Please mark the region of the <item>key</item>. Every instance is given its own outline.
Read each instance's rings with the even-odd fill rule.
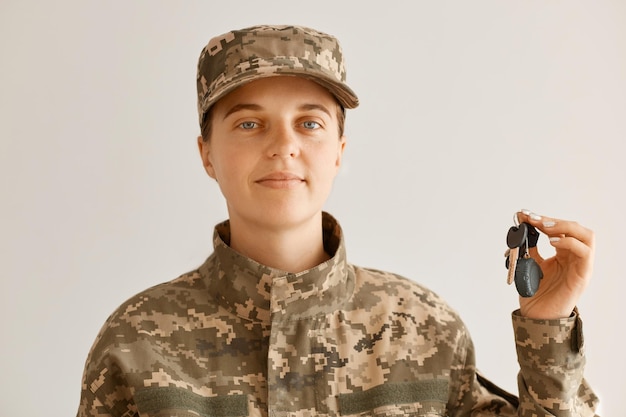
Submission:
[[[537,246],[538,241],[539,237],[539,233],[534,226],[531,225],[526,223],[522,223],[527,225],[527,244],[528,248],[532,248]]]
[[[507,281],[509,285],[514,281],[516,266],[517,268],[517,261],[520,255],[520,248],[524,245],[527,240],[527,235],[528,231],[526,223],[523,223],[518,226],[514,226],[510,228],[507,234],[507,245],[509,249],[505,255],[507,257],[505,265],[508,270]]]
[[[508,265],[507,284],[512,284],[515,278],[517,263],[519,256],[519,247],[514,247],[507,250],[507,261]]]
[[[527,240],[528,236],[528,226],[526,223],[522,223],[518,226],[512,226],[509,230],[507,234],[507,246],[511,249],[516,247],[518,248],[525,244]]]
[[[538,289],[540,280],[544,277],[541,269],[537,263],[529,254],[528,249],[536,246],[539,235],[538,231],[531,225],[527,223],[522,223],[517,226],[511,227],[507,234],[507,244],[508,248],[505,253],[506,259],[505,265],[508,271],[507,276],[507,284],[515,283],[518,293],[523,297],[532,297]]]

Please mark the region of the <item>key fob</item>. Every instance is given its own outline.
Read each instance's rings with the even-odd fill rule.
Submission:
[[[521,297],[532,297],[536,292],[539,286],[540,281],[543,277],[543,272],[535,260],[529,257],[527,257],[518,259],[515,272],[515,277],[514,279],[517,290]]]

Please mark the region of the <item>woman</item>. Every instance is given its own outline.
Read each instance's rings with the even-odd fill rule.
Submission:
[[[348,263],[339,222],[322,210],[341,163],[346,141],[343,132],[345,109],[357,107],[358,99],[346,83],[343,57],[336,38],[312,29],[294,26],[259,26],[233,31],[212,39],[202,52],[198,67],[199,116],[202,134],[197,141],[206,173],[218,183],[227,203],[229,219],[214,228],[214,251],[200,268],[137,294],[117,309],[103,327],[87,359],[78,416],[331,416],[348,415],[493,416],[594,415],[597,399],[584,380],[581,328],[575,305],[592,275],[594,237],[592,232],[576,223],[520,212],[517,217],[549,236],[557,255],[544,261],[534,247],[530,252],[544,272],[540,287],[534,297],[520,298],[520,308],[512,316],[520,366],[518,398],[496,387],[476,371],[472,339],[458,315],[440,297],[417,283],[391,273],[356,266]]]

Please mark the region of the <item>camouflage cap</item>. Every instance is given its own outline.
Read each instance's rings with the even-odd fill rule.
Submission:
[[[260,78],[281,75],[293,75],[308,78],[327,88],[337,99],[345,109],[358,107],[358,97],[346,84],[346,71],[342,52],[338,40],[333,36],[303,26],[279,26],[259,25],[229,32],[211,39],[201,52],[198,64],[197,81],[199,119],[201,125],[208,110],[215,102],[228,93],[246,83]]]

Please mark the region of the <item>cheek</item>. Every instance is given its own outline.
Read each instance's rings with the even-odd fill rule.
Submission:
[[[228,183],[232,178],[233,174],[232,169],[232,165],[225,163],[222,161],[213,161],[212,164],[213,178],[215,178],[219,183],[224,184]]]
[[[223,176],[225,172],[231,164],[229,162],[231,158],[229,150],[221,146],[213,146],[208,156],[209,163],[213,170],[215,176]]]
[[[212,162],[214,169],[214,171],[218,181],[231,183],[243,181],[248,173],[255,166],[255,158],[239,149],[233,148],[234,149],[227,148],[229,149],[220,149],[220,151],[213,154]]]
[[[321,176],[331,181],[334,179],[338,172],[339,168],[341,164],[341,153],[336,149],[330,149],[320,154],[317,155],[318,167],[320,176]]]

